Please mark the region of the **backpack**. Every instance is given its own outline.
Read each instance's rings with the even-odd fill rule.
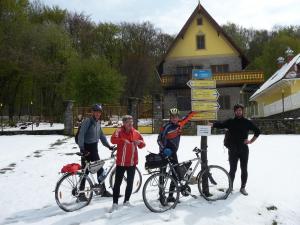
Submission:
[[[231,147],[230,146],[230,133],[228,129],[226,129],[224,139],[223,143],[224,141],[224,146],[227,148]]]
[[[75,139],[75,143],[78,144],[78,138],[81,126],[82,123],[81,123],[78,128],[74,138]],[[89,119],[89,125],[87,130],[89,130],[92,124],[90,117]]]
[[[163,167],[167,165],[167,161],[162,155],[162,154],[158,153],[160,154],[151,153],[147,155],[146,156],[145,169],[152,169],[159,168]]]

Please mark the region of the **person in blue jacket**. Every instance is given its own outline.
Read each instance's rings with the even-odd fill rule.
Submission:
[[[98,152],[98,143],[99,139],[104,146],[113,151],[114,146],[110,145],[107,140],[102,130],[100,118],[102,113],[102,104],[94,104],[92,107],[92,116],[86,119],[82,122],[78,136],[78,143],[80,150],[84,155],[87,161],[96,161],[100,159]],[[103,183],[102,190],[103,190],[102,197],[112,197],[112,194],[107,191]],[[101,176],[104,171],[102,167],[97,173],[98,182],[100,183]],[[85,183],[84,179],[79,188],[84,189]],[[79,196],[82,201],[86,200],[85,195]],[[85,167],[85,160],[82,158],[82,167]]]
[[[179,110],[176,108],[172,108],[169,110],[170,120],[162,127],[158,136],[157,142],[159,146],[160,151],[163,155],[168,156],[170,160],[173,164],[177,164],[178,162],[177,152],[179,147],[180,139],[182,132],[182,128],[190,119],[195,113],[196,112],[191,112],[185,117],[181,120],[179,117]],[[174,199],[172,191],[173,192],[175,188],[175,185],[171,182],[169,191],[169,195],[166,200],[168,202],[175,202],[175,197]],[[164,196],[159,196],[162,197],[161,202],[165,201]],[[176,179],[175,176],[174,179]],[[166,169],[161,169],[164,170]]]

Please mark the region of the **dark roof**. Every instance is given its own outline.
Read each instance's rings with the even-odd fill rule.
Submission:
[[[162,73],[162,66],[164,62],[166,57],[170,51],[174,46],[178,39],[183,38],[186,31],[198,13],[200,13],[206,17],[211,23],[217,31],[217,32],[222,34],[228,41],[239,53],[242,60],[242,68],[244,68],[248,65],[249,61],[248,60],[242,51],[226,33],[205,9],[200,3],[199,3],[189,18],[176,37],[173,41],[164,55],[161,61],[157,67],[157,70],[160,76]]]

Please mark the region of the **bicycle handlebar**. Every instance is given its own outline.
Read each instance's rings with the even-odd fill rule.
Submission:
[[[85,158],[90,154],[85,154],[81,152],[76,152],[75,154],[81,157]],[[111,153],[111,156],[109,157],[113,158],[115,155],[115,153],[117,149],[117,147],[114,147]]]

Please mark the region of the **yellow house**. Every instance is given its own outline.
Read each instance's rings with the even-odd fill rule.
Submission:
[[[255,107],[254,113],[255,111],[256,117],[266,117],[284,113],[285,116],[291,115],[293,117],[299,117],[299,112],[293,115],[293,111],[298,110],[300,111],[300,53],[298,55],[292,58],[292,57],[283,65],[250,97],[250,101],[257,103],[253,106]],[[282,60],[281,56],[278,60]],[[290,49],[286,50],[290,52]]]
[[[263,81],[263,73],[256,71],[244,71],[249,62],[244,54],[204,8],[200,3],[187,21],[170,46],[157,68],[158,72],[164,92],[164,112],[168,112],[168,108],[173,107],[177,107],[182,111],[187,111],[191,110],[191,93],[190,89],[186,84],[191,78],[193,69],[211,69],[213,75],[212,79],[217,80],[217,88],[220,95],[219,100],[220,109],[218,112],[218,119],[224,119],[232,115],[232,109],[233,105],[239,102],[247,105],[249,98]]]

